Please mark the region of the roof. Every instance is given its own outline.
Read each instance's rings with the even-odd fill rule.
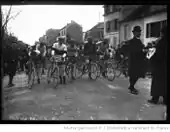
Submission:
[[[81,25],[76,22],[72,20],[71,21],[71,22],[66,25],[62,28],[61,27],[60,31],[73,23],[74,23],[80,26],[81,28]]]
[[[157,13],[165,12],[167,8],[165,5],[144,5],[140,6],[135,9],[120,22],[126,22],[138,19],[149,16],[153,15]]]
[[[96,28],[100,29],[104,29],[104,22],[100,22],[97,24],[89,30],[87,32],[92,30]]]

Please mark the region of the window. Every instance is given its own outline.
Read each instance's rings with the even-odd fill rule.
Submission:
[[[109,12],[113,12],[113,6],[111,5],[109,5]]]
[[[106,32],[110,32],[111,28],[111,21],[107,21],[109,22],[106,22]]]
[[[118,19],[116,19],[111,21],[110,22],[110,27],[112,32],[113,32],[117,31],[119,27],[118,23]]]
[[[113,37],[113,45],[116,46],[117,44],[117,37]]]
[[[117,32],[118,28],[118,19],[115,19],[114,22],[114,28]]]
[[[128,24],[124,25],[124,40],[125,40],[129,39],[127,38],[128,32]]]
[[[167,20],[163,20],[165,21],[161,21],[149,23],[146,25],[146,32],[147,30],[146,34],[146,38],[154,37],[158,38],[156,37],[160,37],[160,32],[163,26],[167,25]]]
[[[109,12],[109,5],[106,5],[105,8],[105,14],[108,14]]]
[[[113,19],[110,23],[111,32],[112,31],[114,31],[114,21]]]

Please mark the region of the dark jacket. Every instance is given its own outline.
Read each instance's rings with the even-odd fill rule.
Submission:
[[[127,53],[128,57],[128,72],[129,76],[131,76],[144,77],[147,64],[146,66],[146,52],[145,54],[142,50],[144,49],[144,45],[142,43],[140,39],[134,38],[130,40],[129,40],[127,44],[125,49],[129,52]]]
[[[84,55],[95,55],[96,53],[96,45],[92,43],[87,43],[84,48]]]
[[[167,84],[167,41],[165,37],[163,37],[158,43],[156,46],[156,51],[154,55],[152,56],[150,60],[152,68],[152,77],[151,92],[151,96],[166,96]]]

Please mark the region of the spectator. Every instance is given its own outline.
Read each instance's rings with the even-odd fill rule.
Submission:
[[[18,60],[18,53],[16,49],[14,49],[13,44],[11,46],[7,47],[6,48],[3,52],[3,62],[4,60],[3,64],[4,64],[3,68],[4,70],[4,74],[10,75],[9,76],[9,82],[8,87],[10,87],[14,86],[13,81],[13,77],[15,76],[17,68]]]
[[[163,103],[166,104],[167,104],[167,92],[166,94],[167,88],[167,27],[164,27],[161,32],[162,37],[161,38],[158,42],[156,46],[156,50],[155,54],[151,57],[150,62],[151,60],[152,70],[152,78],[151,91],[151,95],[152,97],[148,102],[156,104],[158,103],[160,95],[161,96],[163,96]]]
[[[130,40],[123,46],[124,48],[125,53],[127,50],[128,60],[128,72],[130,85],[128,89],[130,90],[130,93],[134,94],[138,94],[138,90],[134,88],[134,86],[139,78],[142,77],[144,77],[145,73],[145,69],[146,63],[145,64],[146,60],[145,62],[146,57],[146,53],[143,52],[144,47],[144,43],[143,45],[140,39],[141,34],[141,30],[140,26],[135,26],[132,32],[133,32],[134,37]]]

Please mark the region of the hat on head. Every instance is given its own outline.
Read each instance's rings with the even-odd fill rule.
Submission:
[[[132,32],[141,32],[141,27],[140,26],[136,26],[134,27]]]
[[[57,40],[64,40],[65,38],[61,36],[57,38],[59,39]]]

